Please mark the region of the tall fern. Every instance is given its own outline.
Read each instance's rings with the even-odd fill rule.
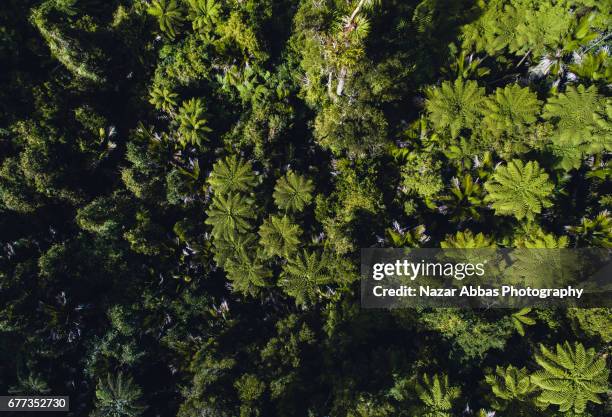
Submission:
[[[540,345],[541,354],[536,355],[535,360],[543,369],[531,375],[531,381],[542,390],[536,401],[545,406],[558,405],[561,412],[572,411],[579,414],[584,412],[588,402],[603,403],[598,394],[606,393],[609,388],[608,380],[609,370],[606,366],[606,360],[598,355],[593,348],[585,349],[583,345],[577,342],[572,346],[567,341],[562,345],[557,344],[555,353]]]
[[[444,374],[442,375],[435,374],[431,377],[424,373],[422,381],[416,383],[416,391],[419,398],[425,405],[424,409],[423,417],[448,417],[452,416],[453,402],[460,397],[460,389],[449,384],[448,376]]]
[[[223,238],[227,239],[231,237],[233,233],[242,233],[251,229],[250,220],[255,217],[252,206],[252,201],[242,195],[235,193],[230,193],[226,195],[220,194],[215,196],[210,207],[206,212],[208,217],[205,222],[213,227],[213,235],[218,238]]]
[[[498,166],[490,180],[485,183],[485,188],[488,193],[484,201],[491,202],[496,214],[505,215],[513,215],[519,220],[524,219],[533,220],[535,215],[541,213],[542,209],[552,205],[550,198],[554,186],[549,180],[548,174],[542,169],[536,161],[530,161],[525,164],[523,161],[516,159],[509,162],[506,166],[502,165]]]
[[[208,122],[204,116],[205,108],[202,100],[193,98],[184,102],[179,110],[177,119],[179,124],[180,141],[183,147],[190,143],[194,145],[201,146],[202,142],[205,138],[205,134],[212,131],[207,125]]]
[[[286,175],[278,180],[275,187],[273,195],[275,202],[279,208],[288,211],[301,211],[309,204],[312,199],[312,193],[314,189],[312,181],[291,171],[289,171]]]
[[[429,89],[427,93],[427,98],[426,107],[430,119],[435,129],[439,131],[449,130],[452,137],[457,137],[462,129],[472,129],[476,127],[480,121],[484,97],[484,88],[478,86],[476,82],[471,80],[465,81],[458,79],[453,83],[446,81],[439,87]]]
[[[483,120],[483,125],[493,137],[497,138],[502,137],[517,138],[526,133],[528,126],[536,122],[540,109],[540,102],[537,98],[536,94],[532,92],[527,88],[521,88],[519,85],[514,84],[502,88],[498,88],[495,92],[494,96],[488,97],[485,101],[485,116]]]
[[[209,183],[216,194],[225,194],[231,192],[245,192],[250,191],[255,184],[255,177],[250,163],[243,161],[234,155],[218,161],[214,164],[213,169],[208,179]]]
[[[596,117],[597,113],[603,113],[605,108],[605,101],[603,97],[599,95],[595,86],[587,88],[582,84],[577,87],[569,86],[565,93],[561,93],[557,96],[550,97],[544,107],[543,118],[552,122],[556,127],[556,139],[561,143],[566,143],[576,146],[588,144],[597,140],[594,135],[600,128],[596,121]]]
[[[321,294],[319,286],[331,282],[330,269],[330,261],[325,254],[321,254],[317,252],[309,252],[305,250],[301,254],[289,260],[283,268],[282,278],[280,284],[288,295],[293,296],[297,305],[310,304],[316,302]]]
[[[299,243],[299,237],[302,231],[299,226],[291,222],[288,216],[270,216],[261,226],[259,230],[259,234],[261,238],[260,242],[264,249],[264,253],[268,256],[277,256],[286,257],[294,253]]]
[[[172,39],[176,36],[178,28],[183,23],[183,16],[181,8],[176,0],[153,0],[153,1],[148,9],[148,13],[157,18],[160,30],[165,33],[168,37]]]
[[[136,417],[141,415],[146,408],[140,404],[142,393],[141,389],[135,384],[132,378],[128,377],[124,377],[121,372],[115,376],[107,375],[107,379],[100,379],[96,388],[96,408],[93,415],[97,417]]]

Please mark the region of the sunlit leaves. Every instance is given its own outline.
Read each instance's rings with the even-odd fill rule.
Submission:
[[[179,110],[177,119],[179,123],[179,141],[183,147],[189,144],[200,146],[206,137],[206,133],[213,131],[207,126],[207,120],[204,116],[205,109],[203,101],[200,99],[193,98],[184,102]]]
[[[252,201],[243,195],[235,193],[230,193],[226,195],[220,194],[214,196],[213,201],[210,207],[206,212],[208,217],[205,222],[213,227],[213,235],[222,238],[228,238],[234,233],[242,233],[248,231],[251,227],[250,221],[254,218],[254,214],[252,206]]]
[[[149,102],[153,105],[158,109],[170,113],[173,111],[177,104],[176,100],[178,95],[166,87],[154,86],[150,94],[150,98]]]
[[[424,404],[422,417],[450,417],[454,401],[458,399],[460,395],[460,388],[449,385],[449,380],[447,375],[441,375],[435,374],[431,376],[424,374],[422,380],[416,384],[416,392],[419,398]]]
[[[261,238],[261,244],[264,248],[264,252],[269,256],[277,256],[286,257],[294,253],[300,241],[299,237],[301,233],[300,227],[292,222],[289,217],[285,216],[271,216],[263,222],[259,230],[259,234]]]
[[[283,268],[282,278],[280,284],[285,292],[295,299],[296,304],[310,304],[316,302],[322,294],[320,286],[328,283],[333,279],[330,275],[330,261],[326,255],[320,253],[304,251],[293,258],[290,258]]]
[[[312,181],[290,170],[286,175],[278,180],[275,187],[273,195],[275,202],[280,209],[292,212],[293,211],[301,211],[309,204],[312,199],[312,194],[314,187]]]
[[[188,0],[189,6],[189,17],[192,22],[193,29],[197,31],[209,32],[215,29],[215,26],[220,18],[221,8],[220,4],[214,0]]]
[[[465,81],[461,79],[457,79],[454,83],[447,81],[443,82],[441,86],[428,89],[426,107],[431,122],[436,130],[441,131],[448,130],[452,137],[457,137],[463,129],[473,129],[479,124],[484,97],[484,89],[478,86],[477,82],[471,80]]]
[[[168,35],[171,39],[175,37],[179,26],[180,26],[184,19],[183,14],[178,2],[175,0],[153,0],[150,7],[148,9],[148,13],[157,18],[160,30]]]
[[[126,377],[121,373],[114,376],[108,374],[106,378],[99,380],[95,391],[96,397],[96,409],[94,415],[102,417],[136,417],[142,414],[146,407],[140,404],[142,394],[142,390],[136,385],[131,377]]]
[[[249,192],[255,184],[255,177],[250,163],[236,157],[236,155],[232,155],[218,161],[213,165],[213,170],[209,176],[208,181],[215,193],[224,194],[231,192]]]
[[[488,193],[486,201],[491,202],[496,214],[514,216],[518,219],[533,220],[535,215],[541,213],[543,209],[552,206],[550,196],[554,187],[550,181],[547,173],[542,169],[536,161],[530,161],[526,163],[520,160],[516,159],[511,161],[506,165],[498,165],[491,179],[485,183],[485,188]]]
[[[542,390],[536,401],[546,406],[556,404],[561,412],[573,411],[577,413],[584,413],[588,402],[599,404],[603,402],[598,394],[606,393],[609,387],[608,382],[609,369],[607,369],[605,359],[598,355],[593,348],[587,350],[581,343],[575,343],[573,347],[566,341],[563,345],[557,344],[556,351],[552,351],[541,345],[540,349],[541,353],[535,356],[535,360],[542,369],[532,375],[531,381]]]
[[[540,104],[535,93],[531,92],[528,88],[521,88],[519,85],[514,84],[501,88],[497,88],[493,96],[488,98],[484,101],[485,107],[484,113],[483,126],[496,138],[503,136],[517,139],[517,141],[524,140],[521,136],[525,134],[528,126],[536,122],[540,108]]]

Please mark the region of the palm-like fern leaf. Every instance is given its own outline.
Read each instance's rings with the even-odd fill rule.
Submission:
[[[416,384],[416,391],[419,398],[425,405],[425,410],[424,417],[450,417],[453,406],[453,402],[460,396],[460,388],[449,385],[448,376],[435,374],[431,377],[424,373],[422,380]]]
[[[472,129],[478,125],[481,115],[484,97],[484,88],[479,87],[477,83],[471,80],[466,81],[458,79],[453,83],[446,81],[438,88],[429,89],[426,107],[431,121],[435,129],[439,131],[449,130],[452,137],[457,137],[462,129]]]
[[[603,357],[598,356],[593,348],[587,350],[581,343],[575,343],[573,347],[567,342],[562,345],[557,344],[555,352],[548,350],[545,346],[540,346],[541,354],[536,355],[535,360],[543,369],[531,375],[531,381],[542,390],[537,399],[542,405],[547,406],[551,404],[559,406],[559,411],[566,412],[571,410],[577,413],[583,413],[588,402],[593,402],[598,404],[602,402],[598,395],[605,392],[609,389],[608,380],[609,370],[606,366],[606,362]]]
[[[192,22],[193,29],[197,31],[209,31],[213,30],[215,25],[219,19],[221,11],[221,5],[215,0],[188,0],[189,4],[189,17]]]
[[[255,217],[252,207],[252,201],[242,195],[235,193],[230,193],[226,195],[220,194],[215,196],[211,205],[206,213],[208,217],[205,222],[213,227],[213,235],[218,238],[230,239],[233,233],[242,233],[250,230],[251,226],[249,221]]]
[[[535,122],[539,113],[541,104],[536,95],[527,88],[521,88],[519,85],[514,84],[502,88],[498,88],[495,92],[494,96],[486,99],[485,102],[486,111],[483,123],[486,128],[493,136],[497,138],[501,136],[516,137],[525,133],[527,126]]]
[[[295,298],[296,304],[309,304],[316,301],[320,293],[319,286],[330,282],[331,278],[329,272],[329,260],[324,254],[320,254],[316,252],[308,252],[304,250],[301,255],[289,260],[283,268],[283,272],[281,285],[286,293]]]
[[[566,92],[552,97],[548,99],[547,103],[544,107],[543,118],[552,121],[556,126],[556,135],[558,140],[562,143],[569,143],[576,146],[584,143],[588,143],[594,140],[593,135],[595,131],[600,130],[595,118],[595,114],[604,112],[605,106],[605,100],[597,93],[597,89],[593,86],[586,88],[583,84],[577,87],[571,86],[567,88]]]
[[[167,34],[171,39],[175,37],[177,28],[182,23],[183,17],[181,9],[176,0],[154,0],[148,9],[148,13],[157,18],[161,31]]]
[[[250,163],[237,158],[234,154],[216,162],[210,175],[208,181],[212,187],[214,192],[218,194],[225,194],[229,192],[243,192],[248,191],[255,185],[255,177]]]
[[[181,144],[185,146],[189,143],[200,146],[205,134],[212,131],[207,125],[207,121],[204,117],[205,108],[202,100],[193,98],[184,102],[179,110],[178,116],[180,137]]]
[[[312,181],[291,171],[289,171],[286,175],[277,181],[273,195],[275,202],[279,208],[288,211],[302,211],[306,205],[308,205],[312,199],[312,192],[314,188]]]
[[[536,388],[531,382],[530,377],[526,368],[518,368],[510,365],[506,368],[497,366],[495,373],[485,377],[486,382],[491,386],[492,391],[498,398],[509,401],[517,400],[520,401],[525,401],[529,400],[529,395],[533,393]]]
[[[488,194],[485,200],[491,202],[496,214],[505,215],[513,215],[520,220],[524,218],[532,220],[535,214],[541,213],[542,209],[552,205],[550,198],[554,186],[549,180],[548,174],[542,169],[536,161],[525,162],[516,159],[511,161],[505,166],[501,165],[497,167],[491,179],[485,183],[485,188]]]
[[[125,378],[121,372],[116,376],[107,375],[106,380],[99,380],[95,393],[96,395],[96,407],[95,416],[104,417],[133,417],[140,416],[146,407],[139,404],[142,393],[141,389],[134,383],[133,379],[129,377]]]
[[[288,216],[271,216],[260,226],[259,234],[261,238],[260,242],[264,249],[264,253],[268,256],[277,256],[286,257],[293,254],[299,243],[299,237],[302,231],[298,225],[292,223]]]

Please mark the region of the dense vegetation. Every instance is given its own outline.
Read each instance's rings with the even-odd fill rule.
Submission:
[[[365,247],[612,247],[612,226],[609,159],[612,148],[611,0],[2,0],[0,24],[0,392],[70,394],[73,416],[283,416],[287,417],[496,416],[603,416],[612,413],[608,355],[612,352],[611,309],[439,310],[361,311],[359,303],[359,250]]]

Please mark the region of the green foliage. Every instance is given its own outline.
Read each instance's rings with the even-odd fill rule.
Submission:
[[[537,248],[612,247],[612,197],[609,192],[612,123],[609,0],[429,0],[407,1],[335,0],[137,0],[3,0],[0,23],[0,392],[70,395],[74,415],[108,415],[318,417],[492,416],[517,417],[607,417],[606,395],[609,390],[610,309],[528,308],[504,311],[497,309],[360,309],[358,274],[361,248],[447,248],[464,253],[484,248],[517,247],[499,262],[510,264],[506,284],[547,283],[584,268],[590,259],[567,249],[558,260]],[[531,359],[540,342],[554,345],[569,340],[578,343]]]
[[[550,197],[553,187],[549,180],[548,174],[540,167],[537,161],[530,161],[526,163],[515,158],[507,164],[498,166],[490,180],[485,183],[485,188],[487,192],[486,201],[491,202],[493,208],[497,214],[506,215],[512,215],[519,219],[533,220],[535,215],[541,213],[543,208],[551,207],[552,203]]]
[[[234,384],[242,404],[240,411],[240,416],[245,417],[253,415],[260,415],[253,407],[253,404],[263,393],[265,389],[265,384],[259,380],[255,375],[249,374],[243,374]]]
[[[445,240],[440,243],[441,248],[455,248],[459,249],[468,248],[493,248],[497,246],[494,240],[482,233],[474,234],[471,230],[467,229],[467,230],[457,232],[455,235],[448,235]]]
[[[460,221],[464,219],[479,219],[481,214],[479,209],[484,208],[484,191],[482,186],[478,180],[475,181],[470,174],[466,174],[461,180],[455,177],[451,180],[450,195],[443,196],[441,200],[444,204],[445,210],[449,213],[453,220]]]
[[[525,326],[530,326],[535,324],[537,322],[532,318],[527,316],[533,309],[529,307],[526,307],[516,312],[511,315],[512,321],[517,331],[521,336],[525,336]]]
[[[583,84],[577,87],[571,86],[565,92],[550,98],[544,107],[543,117],[556,125],[555,135],[559,145],[567,145],[577,147],[587,153],[597,152],[609,148],[611,143],[610,128],[606,126],[609,122],[604,122],[600,125],[596,120],[597,114],[604,111],[605,101],[598,93],[596,88],[592,86],[587,88]],[[602,129],[607,129],[608,133],[601,132]]]
[[[213,197],[212,203],[206,212],[207,218],[205,223],[213,227],[213,235],[218,238],[222,238],[229,239],[235,233],[242,233],[250,230],[252,226],[250,222],[254,217],[252,201],[248,198],[236,193],[229,193],[226,195],[220,194]]]
[[[278,180],[274,189],[273,197],[276,204],[281,210],[292,212],[301,212],[311,201],[314,188],[312,181],[290,170],[286,175],[282,177]]]
[[[582,245],[586,245],[596,247],[604,247],[608,248],[612,247],[612,217],[609,212],[603,211],[592,219],[585,217],[581,219],[581,223],[576,226],[571,226],[567,229],[572,235],[576,236],[577,241]]]
[[[484,89],[478,86],[477,82],[471,80],[465,81],[459,78],[453,83],[446,81],[439,87],[432,88],[427,91],[427,97],[426,108],[434,128],[440,132],[448,131],[453,138],[457,137],[463,129],[474,129],[480,124],[480,117],[484,100]]]
[[[594,308],[588,309],[576,308],[572,308],[567,311],[568,316],[576,322],[580,329],[590,336],[598,336],[604,341],[608,343],[612,341],[612,312],[610,308]]]
[[[172,113],[177,105],[176,99],[178,95],[170,90],[166,87],[154,86],[150,94],[150,98],[149,102],[157,108],[157,109],[162,110],[168,113]]]
[[[544,345],[540,346],[541,354],[536,355],[535,360],[543,369],[536,372],[531,376],[531,382],[543,391],[537,396],[537,401],[545,406],[552,405],[558,405],[561,412],[573,411],[579,414],[584,412],[589,401],[601,405],[601,400],[598,395],[608,390],[608,379],[609,369],[607,369],[605,360],[597,354],[593,348],[587,349],[580,343],[576,342],[573,347],[567,341],[563,345],[557,344],[555,352],[548,350]]]
[[[431,376],[424,374],[422,380],[416,383],[416,392],[419,398],[424,404],[424,412],[421,414],[425,417],[449,417],[452,415],[453,403],[460,397],[460,388],[449,384],[448,376],[444,374],[441,375],[435,374]]]
[[[522,88],[515,84],[501,88],[497,88],[493,97],[487,98],[484,103],[484,110],[483,127],[494,141],[512,140],[508,146],[508,150],[502,148],[507,154],[510,149],[516,151],[520,149],[520,143],[529,132],[531,125],[535,122],[540,111],[540,103],[537,99],[536,95],[527,88]]]
[[[295,299],[296,304],[310,304],[314,303],[323,295],[320,286],[331,282],[330,269],[331,260],[324,253],[310,252],[304,250],[302,253],[290,258],[283,268],[283,272],[280,284],[285,292]]]
[[[159,26],[161,31],[165,33],[169,38],[173,39],[176,35],[178,30],[184,19],[183,12],[179,4],[176,0],[153,0],[150,7],[147,9],[148,13],[155,17],[158,21]]]
[[[189,18],[192,22],[192,26],[194,30],[206,33],[213,31],[220,18],[221,8],[220,4],[215,0],[188,0],[189,6]]]
[[[73,74],[82,79],[97,83],[105,82],[105,78],[101,71],[99,63],[101,59],[102,55],[101,51],[93,48],[86,48],[78,37],[73,36],[62,27],[61,23],[52,20],[55,6],[53,1],[46,1],[40,6],[32,10],[31,20],[43,37],[53,56]]]
[[[283,216],[271,216],[266,219],[260,227],[259,232],[260,238],[260,242],[267,257],[278,256],[288,258],[293,256],[300,242],[299,238],[302,232],[298,225],[293,223],[289,217],[285,215]]]
[[[235,154],[224,159],[220,159],[214,164],[213,169],[208,179],[208,181],[215,193],[220,194],[226,194],[232,192],[245,192],[250,190],[255,185],[256,179],[250,163],[237,158]]]
[[[486,375],[485,380],[489,384],[494,395],[498,399],[494,405],[497,410],[503,411],[510,408],[515,415],[523,415],[522,410],[527,404],[531,403],[536,387],[530,380],[530,376],[526,368],[517,368],[510,365],[505,368],[497,366],[493,374]]]
[[[115,375],[108,374],[106,378],[99,380],[96,389],[96,409],[94,415],[102,417],[134,417],[142,415],[145,407],[139,404],[142,394],[141,389],[136,385],[131,377],[125,377],[121,372]]]
[[[192,98],[192,99],[185,101],[181,106],[178,113],[177,119],[179,123],[179,141],[184,148],[188,144],[201,146],[203,141],[206,140],[206,133],[213,131],[207,126],[208,122],[204,115],[205,110],[203,101],[198,98]]]

